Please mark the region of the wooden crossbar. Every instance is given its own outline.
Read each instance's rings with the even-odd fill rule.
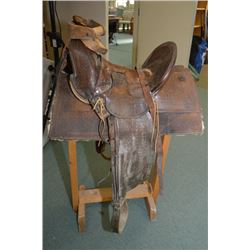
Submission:
[[[72,140],[68,140],[68,153],[70,169],[71,188],[72,198],[72,204],[74,211],[78,213],[78,222],[79,232],[83,232],[85,228],[85,217],[86,205],[92,203],[103,202],[107,202],[112,200],[112,188],[100,188],[88,189],[83,185],[78,186],[77,162],[77,158],[76,141]],[[156,210],[156,205],[159,192],[159,178],[155,170],[154,171],[151,182],[146,182],[137,186],[133,189],[127,192],[126,199],[131,199],[144,198],[147,206],[149,217],[152,220],[156,218],[157,211]],[[171,137],[168,135],[163,136],[163,153],[162,168],[162,172],[164,175],[165,163],[167,159],[167,155]]]

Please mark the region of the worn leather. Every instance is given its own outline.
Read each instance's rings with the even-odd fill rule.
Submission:
[[[105,35],[105,30],[103,26],[96,22],[92,20],[87,20],[78,16],[74,16],[73,19],[73,23],[69,23],[68,26],[69,31],[71,40],[72,39],[80,39],[83,44],[91,50],[97,52],[101,54],[104,54],[108,51],[102,43],[100,39],[101,36]]]
[[[113,72],[112,75],[112,81],[116,84],[113,84],[111,89],[110,89],[104,94],[105,98],[106,108],[108,112],[114,116],[122,119],[135,118],[140,117],[148,111],[148,107],[145,101],[139,81],[137,74],[134,70],[128,69],[125,73],[121,73]]]
[[[53,101],[52,114],[50,133],[50,138],[54,140],[81,140],[85,141],[92,140],[101,140],[98,130],[99,118],[91,106],[80,101],[74,95],[69,86],[67,74],[60,72],[57,77],[57,81],[56,94]],[[195,83],[189,70],[184,68],[183,66],[174,66],[169,75],[177,73],[176,71],[181,72],[185,76],[185,80],[181,82],[183,86],[181,91],[176,92],[176,85],[180,85],[180,81],[177,77],[175,82],[170,82],[171,76],[158,94],[160,95],[161,91],[166,91],[165,88],[167,88],[169,93],[167,98],[161,97],[161,104],[157,101],[159,107],[160,131],[160,135],[169,134],[202,134],[202,115],[196,90]],[[104,132],[106,140],[108,140],[108,133],[106,125]],[[187,94],[191,92],[195,92],[194,96]],[[190,105],[190,103],[194,103],[194,105]]]
[[[150,70],[152,73],[150,77],[148,77],[147,81],[152,93],[155,94],[160,90],[165,83],[168,78],[169,74],[175,63],[177,55],[177,47],[175,43],[170,41],[163,43],[153,50],[152,52],[145,61],[142,66],[142,68]]]
[[[94,53],[84,45],[82,44],[80,40],[74,40],[69,41],[68,48],[68,52],[64,52],[70,54],[67,57],[68,62],[66,63],[71,65],[72,69],[72,74],[70,74],[70,79],[72,82],[75,90],[79,95],[88,100],[95,96],[96,88],[96,84],[100,75],[101,69],[101,59]]]

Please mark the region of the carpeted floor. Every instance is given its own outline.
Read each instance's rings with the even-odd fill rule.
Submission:
[[[70,182],[67,155],[67,144],[63,142],[50,141],[44,148],[43,159],[43,246],[44,250],[55,249],[153,249],[207,249],[208,242],[207,215],[208,184],[207,175],[207,89],[198,88],[201,104],[204,116],[205,130],[203,136],[172,136],[166,167],[166,173],[164,179],[164,192],[159,198],[157,209],[157,218],[154,222],[148,219],[146,207],[143,199],[129,200],[129,218],[124,232],[120,235],[112,233],[110,226],[111,207],[109,203],[87,205],[86,232],[82,234],[78,233],[76,217],[71,206]],[[98,186],[98,181],[109,173],[109,162],[104,160],[95,151],[94,142],[78,142],[77,146],[78,152],[78,161],[79,183],[83,183],[88,187]],[[127,61],[117,55],[117,58],[113,58],[114,62],[120,59],[120,64],[126,65]],[[110,176],[99,186],[110,186],[111,180]],[[114,49],[121,49],[120,55],[123,50],[119,46]]]
[[[109,60],[113,63],[118,64],[132,68],[132,45],[133,39],[132,35],[128,34],[119,33],[115,33],[114,36],[115,37],[114,42],[113,44],[109,44]]]

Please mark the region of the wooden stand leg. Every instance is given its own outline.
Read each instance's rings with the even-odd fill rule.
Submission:
[[[78,228],[80,233],[83,232],[84,232],[85,228],[85,203],[79,203],[78,210]],[[84,191],[85,190],[85,186],[83,185],[81,185],[79,189],[80,191]]]
[[[150,220],[154,220],[156,218],[157,212],[156,204],[153,197],[153,193],[149,192],[151,193],[146,197],[145,198],[146,205],[147,207],[148,213]],[[150,186],[151,187],[151,184],[149,184]],[[153,188],[149,188],[151,189]]]
[[[78,217],[78,224],[79,232],[84,232],[85,228],[85,217],[86,217],[85,213],[86,205],[91,203],[104,202],[111,201],[112,199],[112,189],[110,188],[104,188],[86,189],[85,186],[81,185],[80,184],[79,193]],[[155,201],[154,202],[151,184],[147,182],[144,183],[139,185],[133,189],[128,192],[126,196],[126,199],[130,199],[145,198],[145,200],[147,207],[150,220],[152,220],[156,218],[157,212]]]
[[[76,145],[76,141],[72,140],[69,140],[68,143],[68,153],[70,172],[71,189],[72,199],[72,206],[74,211],[77,212],[78,208],[78,184],[77,165],[77,154]]]
[[[155,167],[152,178],[152,182],[151,183],[153,191],[153,196],[155,203],[157,203],[158,195],[159,195],[160,187],[159,178],[157,174],[156,167]],[[162,167],[162,175],[164,175],[165,169],[165,165],[167,158],[169,146],[170,144],[171,136],[167,135],[166,134],[163,138],[163,150]]]
[[[81,185],[78,190],[77,160],[76,140],[69,140],[68,143],[68,153],[70,169],[71,190],[72,194],[72,205],[75,212],[79,211],[78,212],[78,222],[79,232],[83,232],[85,228],[85,209],[87,204],[91,203],[111,201],[112,199],[112,188],[86,189],[84,185]],[[146,182],[137,186],[137,187],[127,193],[126,198],[127,199],[145,198],[145,200],[148,210],[149,218],[152,220],[156,218],[157,212],[156,205],[159,192],[160,188],[159,182],[159,178],[155,169],[155,173],[153,174],[151,183]],[[164,174],[165,167],[165,163],[167,159],[168,150],[170,142],[171,137],[167,135],[163,137],[163,149],[162,170],[162,174]]]

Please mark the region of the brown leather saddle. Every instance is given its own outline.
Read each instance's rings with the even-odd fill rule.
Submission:
[[[128,213],[128,206],[125,198],[126,193],[149,178],[152,168],[156,164],[161,177],[162,147],[161,135],[169,133],[177,133],[181,134],[202,132],[202,121],[199,104],[193,80],[189,71],[182,66],[174,66],[177,53],[176,45],[172,42],[166,42],[157,47],[148,57],[140,70],[136,70],[113,64],[102,57],[105,52],[104,46],[100,44],[100,36],[104,34],[104,28],[93,21],[88,21],[80,17],[73,17],[73,22],[70,26],[71,37],[64,49],[57,80],[56,98],[53,105],[50,135],[51,139],[103,140],[111,144],[112,189],[112,200],[113,211],[112,224],[115,232],[122,232],[126,224]]]

